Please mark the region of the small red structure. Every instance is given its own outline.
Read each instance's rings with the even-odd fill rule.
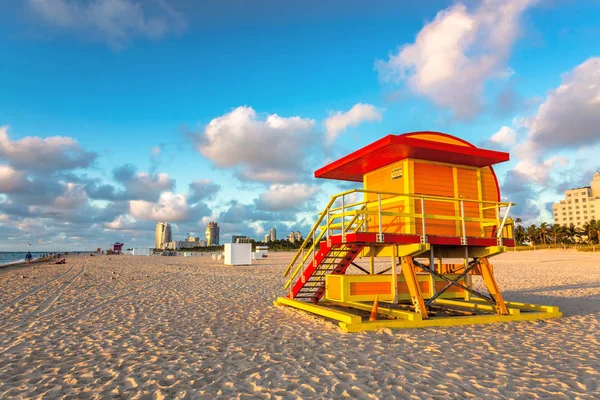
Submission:
[[[122,249],[124,245],[124,243],[121,243],[117,242],[112,245],[112,250],[113,254],[120,254],[122,253]]]

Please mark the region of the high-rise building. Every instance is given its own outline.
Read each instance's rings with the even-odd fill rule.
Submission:
[[[254,241],[255,240],[247,236],[233,235],[232,238],[231,242],[234,243],[253,243]]]
[[[276,233],[276,228],[271,228],[269,232],[269,237],[270,241],[275,241],[277,240]]]
[[[156,226],[155,239],[155,248],[160,249],[164,249],[167,243],[171,242],[171,225],[166,222],[159,221]]]
[[[206,230],[206,245],[209,246],[218,246],[219,244],[219,227],[217,223],[218,222],[210,222],[207,227]]]
[[[600,172],[596,172],[594,175],[589,187],[578,188],[565,191],[565,199],[557,203],[553,204],[553,211],[554,223],[569,227],[572,224],[577,227],[582,227],[591,220],[600,220]]]
[[[264,242],[266,243],[269,242],[270,236],[269,234],[265,234],[264,238]]]
[[[302,234],[298,231],[292,231],[288,236],[288,240],[293,243],[294,243],[297,241],[302,241],[303,239]]]

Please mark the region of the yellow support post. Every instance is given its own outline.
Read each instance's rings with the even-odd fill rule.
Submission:
[[[416,312],[421,314],[423,319],[428,319],[428,313],[421,292],[417,278],[414,265],[412,262],[412,257],[402,257],[401,262],[403,274],[406,281],[412,302],[415,308]]]
[[[398,304],[398,287],[397,254],[397,247],[395,244],[394,246],[392,246],[391,266],[393,286],[392,288],[393,292],[393,304]]]
[[[499,289],[496,281],[494,277],[491,265],[487,258],[479,259],[479,263],[482,277],[485,284],[491,296],[496,302],[496,311],[498,314],[507,315],[508,311],[505,303]]]

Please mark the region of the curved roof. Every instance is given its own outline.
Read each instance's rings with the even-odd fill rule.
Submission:
[[[362,182],[364,174],[401,160],[408,158],[476,167],[485,167],[510,160],[509,153],[478,148],[472,144],[459,138],[444,133],[428,131],[422,131],[398,135],[390,134],[354,152],[315,171],[314,176],[320,178]]]

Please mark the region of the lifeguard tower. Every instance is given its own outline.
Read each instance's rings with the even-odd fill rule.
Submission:
[[[501,201],[499,186],[492,166],[509,160],[509,153],[482,149],[456,137],[436,132],[416,132],[400,135],[389,135],[316,171],[314,177],[364,183],[364,189],[351,190],[333,196],[285,272],[287,296],[276,299],[276,305],[293,307],[339,321],[340,327],[347,331],[374,330],[382,327],[401,328],[459,325],[505,321],[545,319],[562,316],[557,307],[527,304],[505,301],[495,280],[490,258],[514,246],[513,223],[508,216],[513,203]],[[481,276],[483,285],[473,285],[474,276]],[[369,265],[359,265],[357,258],[369,260]],[[389,257],[390,263],[381,267],[382,257]],[[477,288],[481,286],[487,289],[487,293]]]

